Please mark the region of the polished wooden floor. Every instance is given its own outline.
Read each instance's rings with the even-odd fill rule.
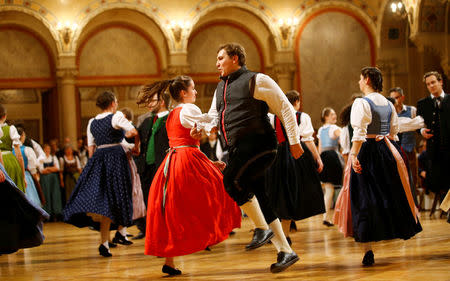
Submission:
[[[321,215],[297,223],[299,231],[291,234],[294,250],[300,255],[300,261],[283,273],[271,274],[268,267],[277,259],[273,245],[267,245],[253,251],[246,252],[243,247],[251,238],[251,223],[245,218],[242,228],[237,230],[235,235],[220,244],[213,247],[211,252],[203,251],[176,259],[177,266],[183,271],[182,275],[171,279],[184,280],[270,280],[274,279],[295,280],[450,280],[450,225],[443,219],[430,219],[427,214],[422,214],[421,222],[424,230],[415,237],[407,241],[397,240],[377,243],[374,248],[376,265],[372,267],[366,268],[361,266],[362,248],[350,238],[344,239],[335,227],[328,228],[321,224]],[[44,244],[36,248],[22,250],[13,254],[0,256],[0,280],[116,280],[153,280],[165,277],[161,270],[163,259],[143,255],[144,241],[139,240],[130,246],[121,246],[112,250],[113,258],[103,258],[98,255],[98,233],[87,229],[81,229],[62,223],[46,223],[44,229],[46,239]],[[129,232],[136,234],[138,230],[133,226]]]

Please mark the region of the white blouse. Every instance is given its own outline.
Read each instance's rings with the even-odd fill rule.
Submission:
[[[122,129],[126,131],[130,131],[130,130],[134,129],[134,127],[131,122],[127,119],[125,117],[121,111],[116,111],[112,118],[111,125],[112,123],[113,128],[118,129]],[[110,112],[105,112],[100,114],[99,114],[93,118],[90,119],[87,128],[87,138],[88,146],[94,146],[95,144],[95,139],[91,132],[90,128],[91,124],[94,119],[100,119],[104,118],[110,114],[113,114]]]
[[[64,155],[63,157],[59,158],[59,164],[61,168],[60,169],[61,172],[64,171],[64,163],[66,162],[70,164],[76,162],[77,166],[77,169],[81,169],[81,164],[78,157],[76,155],[72,160],[66,159],[68,158]]]
[[[339,137],[339,143],[342,149],[342,154],[349,154],[351,149],[351,145],[350,134],[348,126],[346,126],[341,129],[341,133]]]
[[[12,141],[12,145],[19,145],[20,147],[21,143],[20,140],[20,136],[17,131],[16,127],[13,125],[11,125],[9,131],[10,137]],[[2,123],[0,126],[1,127],[7,126],[7,123]],[[2,135],[3,137],[3,133],[2,131]]]
[[[32,142],[33,149],[35,153],[35,156],[37,156],[37,161],[40,162],[44,161],[45,157],[45,154],[41,146],[35,141],[31,139],[31,144]]]
[[[300,132],[296,121],[295,110],[281,89],[275,81],[267,75],[258,72],[255,79],[255,88],[253,98],[266,102],[269,108],[269,112],[274,114],[279,117],[287,133],[290,145],[298,144],[300,139]],[[215,126],[217,125],[219,118],[216,106],[216,93],[215,91],[210,109],[208,114],[214,118]]]
[[[302,112],[300,116],[300,125],[298,126],[300,134],[301,139],[300,140],[304,142],[309,141],[314,141],[314,137],[313,136],[314,132],[314,128],[313,128],[310,116],[306,113]],[[268,114],[271,125],[274,126],[274,119],[275,115],[270,113]],[[286,133],[289,137],[290,134],[289,134],[286,129]],[[295,134],[295,132],[291,132],[291,134]]]
[[[401,117],[398,118],[399,133],[414,131],[425,127],[424,119],[420,116],[416,116],[415,118]]]
[[[370,124],[372,120],[371,109],[369,103],[365,99],[361,98],[356,98],[352,106],[350,121],[353,128],[354,129],[352,141],[366,141],[367,129],[368,125]],[[385,105],[389,105],[392,109],[390,125],[390,131],[389,135],[395,138],[399,130],[398,125],[398,117],[395,109],[393,104],[388,101],[384,96],[378,93],[374,92],[367,95],[365,97],[373,101],[375,105],[381,106]]]
[[[60,171],[60,167],[59,162],[56,156],[49,155],[51,156],[48,157],[46,156],[43,162],[39,163],[39,172],[40,170],[41,174],[44,169],[44,163],[51,163],[53,160],[53,166],[59,169]]]
[[[32,148],[27,146],[25,146],[24,151],[24,153],[28,160],[28,163],[26,168],[31,174],[35,174],[37,171],[38,165],[38,161],[36,155],[36,154]]]
[[[202,113],[199,107],[194,104],[188,103],[181,103],[176,107],[181,107],[180,114],[180,119],[182,126],[189,129],[195,126],[193,125],[197,123],[197,129],[199,130],[203,129],[209,134],[212,128],[216,126],[215,119],[210,115]]]

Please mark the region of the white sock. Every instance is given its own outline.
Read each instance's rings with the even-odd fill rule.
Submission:
[[[334,192],[334,187],[332,184],[326,183],[325,182],[324,187],[325,191],[324,198],[326,213],[324,213],[323,218],[323,220],[330,222],[331,220],[331,207],[333,202]]]
[[[255,195],[249,201],[241,206],[241,208],[253,222],[254,223],[256,228],[259,228],[265,230],[269,229],[269,227],[260,208],[258,201]]]
[[[291,247],[289,245],[283,232],[282,226],[279,220],[280,219],[277,219],[270,223],[270,227],[274,233],[275,235],[271,240],[278,252],[283,251],[281,252],[291,253],[292,251]]]
[[[107,241],[103,242],[102,245],[104,245],[109,251],[109,242]]]
[[[128,240],[127,237],[127,227],[122,227],[122,228],[118,230],[120,234],[124,237],[125,237],[126,240]]]

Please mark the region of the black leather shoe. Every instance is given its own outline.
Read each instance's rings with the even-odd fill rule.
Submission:
[[[109,248],[116,248],[117,246],[117,244],[110,242],[108,242]]]
[[[137,240],[145,238],[145,234],[143,232],[139,232],[136,236],[131,239],[133,240]]]
[[[297,232],[297,226],[295,221],[293,220],[291,220],[290,227],[290,232]]]
[[[106,247],[102,244],[99,247],[99,254],[104,257],[111,257],[112,255]]]
[[[116,243],[124,245],[130,245],[134,243],[128,240],[124,236],[120,234],[121,233],[117,231],[115,235],[115,236],[112,241],[114,242],[112,243]]]
[[[163,265],[162,270],[163,273],[166,273],[172,276],[177,275],[181,275],[182,272],[179,270],[171,267],[167,265]]]
[[[253,237],[251,242],[247,245],[246,246],[246,250],[252,250],[260,247],[267,243],[274,237],[274,232],[270,229],[264,230],[259,228],[255,228]]]
[[[277,273],[281,272],[285,270],[299,260],[299,259],[298,255],[294,252],[290,253],[283,252],[279,252],[277,256],[277,263],[272,264],[269,270],[273,273]]]
[[[366,252],[362,261],[362,264],[365,266],[370,266],[374,264],[374,255],[372,250],[370,250]]]
[[[290,237],[288,236],[287,235],[286,239],[290,247],[292,244],[292,242]]]
[[[332,223],[325,220],[323,221],[323,225],[326,225],[327,227],[331,227],[335,225],[333,224]]]

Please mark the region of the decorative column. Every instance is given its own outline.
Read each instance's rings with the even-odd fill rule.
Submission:
[[[286,50],[282,51],[279,51],[275,54],[275,58],[271,73],[273,77],[277,82],[281,89],[285,92],[294,89],[293,83],[294,79],[294,75],[296,70],[296,68],[293,50]]]
[[[277,81],[281,89],[285,92],[293,89],[293,80],[296,67],[294,63],[278,63],[273,66],[272,71],[275,77],[274,77]]]
[[[77,72],[75,64],[75,57],[73,56],[59,57],[59,66],[57,70],[58,84],[59,109],[60,125],[60,139],[64,141],[64,138],[69,137],[73,146],[76,147],[76,143],[80,124],[80,117],[79,110],[77,106],[78,102],[76,92],[75,83]]]
[[[187,61],[187,53],[181,52],[183,53],[172,53],[169,58],[169,62],[170,62],[166,70],[167,75],[169,78],[174,77],[178,75],[185,75],[189,73],[190,72],[190,68]]]

